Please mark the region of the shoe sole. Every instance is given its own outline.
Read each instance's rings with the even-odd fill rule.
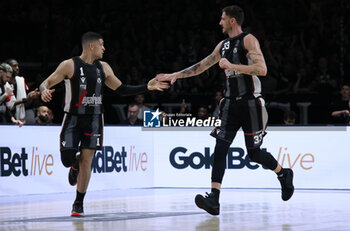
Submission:
[[[284,201],[287,201],[293,196],[294,192],[293,179],[294,175],[292,170],[289,171],[291,175],[292,189],[291,193],[288,197],[284,198],[282,197],[283,202]]]
[[[211,208],[212,207],[208,207],[206,203],[204,201],[204,197],[200,195],[197,195],[195,198],[195,202],[197,206],[198,207],[208,212],[209,214],[214,215],[219,215],[219,211],[216,210]]]
[[[85,215],[81,213],[72,212],[70,216],[75,217],[82,217]]]

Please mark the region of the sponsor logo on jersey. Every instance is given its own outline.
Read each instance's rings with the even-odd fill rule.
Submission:
[[[76,104],[77,107],[81,106],[94,105],[101,105],[102,103],[102,96],[95,96],[95,94],[89,97],[85,96],[87,93],[87,91],[83,91],[81,94],[80,98],[79,103]]]
[[[240,72],[231,70],[225,69],[225,75],[229,78],[240,76],[242,74]]]

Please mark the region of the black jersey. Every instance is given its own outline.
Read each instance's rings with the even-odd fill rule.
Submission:
[[[102,101],[103,87],[105,79],[105,74],[103,70],[102,64],[97,60],[92,64],[88,64],[81,60],[80,57],[73,57],[74,67],[74,73],[71,79],[65,79],[65,102],[64,111],[68,113],[77,114],[101,114],[103,111],[102,105]]]
[[[226,70],[225,69],[226,79],[226,86],[225,97],[232,98],[247,95],[252,95],[259,96],[261,92],[261,85],[260,81],[257,76],[253,76],[240,73],[236,71]],[[227,59],[230,62],[234,64],[241,64],[246,65],[250,64],[250,60],[248,60],[247,56],[247,51],[244,46],[244,37],[249,33],[242,33],[234,37],[224,40],[220,49],[220,53],[222,57]]]

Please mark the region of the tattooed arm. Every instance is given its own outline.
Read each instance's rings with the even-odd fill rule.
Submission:
[[[249,65],[242,65],[234,64],[230,63],[226,58],[221,59],[219,64],[221,68],[239,72],[245,74],[249,75],[253,75],[266,76],[267,72],[267,69],[264,57],[260,48],[259,42],[258,41],[253,35],[249,34],[244,39],[244,45],[246,50],[248,51],[247,56],[248,62],[252,63]]]
[[[171,81],[172,85],[177,79],[182,78],[187,78],[189,77],[198,75],[208,69],[219,61],[221,57],[220,52],[220,48],[222,44],[222,42],[220,42],[215,48],[213,52],[208,56],[199,62],[183,70],[170,74],[158,74],[155,78],[159,81]]]

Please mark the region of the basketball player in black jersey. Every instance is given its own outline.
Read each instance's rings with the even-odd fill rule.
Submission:
[[[69,178],[69,183],[73,185],[77,184],[76,198],[72,210],[71,216],[83,216],[83,202],[90,178],[91,172],[91,165],[92,159],[96,150],[101,150],[103,141],[103,118],[102,114],[103,110],[102,105],[103,88],[104,84],[121,95],[134,95],[143,93],[149,90],[157,90],[162,91],[169,87],[167,83],[161,82],[154,79],[150,80],[147,84],[134,86],[124,85],[114,74],[112,69],[108,63],[98,60],[102,58],[105,50],[102,36],[93,32],[87,32],[82,37],[82,44],[83,50],[81,55],[61,62],[57,68],[40,86],[41,97],[44,102],[49,102],[52,98],[52,94],[55,90],[50,88],[64,80],[65,82],[65,104],[64,108],[65,114],[62,125],[62,130],[60,136],[60,143],[61,161],[65,167],[70,167]],[[77,151],[80,151],[80,157],[76,158]]]
[[[226,77],[226,89],[224,98],[221,104],[221,126],[214,129],[211,135],[216,138],[216,142],[212,172],[212,190],[207,196],[197,195],[195,199],[196,205],[213,215],[218,215],[220,211],[219,196],[223,177],[226,165],[226,156],[230,145],[240,127],[242,127],[245,137],[245,142],[250,159],[274,171],[277,175],[282,187],[282,199],[286,201],[290,199],[294,192],[293,179],[293,170],[282,168],[271,154],[260,149],[265,131],[267,120],[267,113],[265,108],[264,101],[261,97],[261,85],[257,75],[261,76],[265,76],[267,72],[267,68],[265,62],[258,40],[251,34],[243,32],[241,27],[244,18],[244,14],[241,8],[237,6],[228,6],[223,9],[220,23],[223,33],[227,34],[229,38],[222,41],[217,45],[212,53],[204,59],[190,67],[178,72],[170,74],[159,74],[156,78],[161,81],[171,81],[171,85],[178,79],[185,78],[198,75],[219,62],[219,66],[225,71]]]

